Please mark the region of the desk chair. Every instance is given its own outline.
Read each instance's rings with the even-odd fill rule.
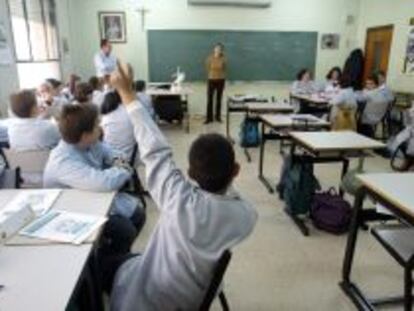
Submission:
[[[214,270],[214,274],[206,294],[201,305],[200,306],[199,311],[206,311],[210,310],[211,305],[215,298],[220,287],[222,283],[223,278],[231,259],[232,253],[228,250],[226,250],[218,262]],[[230,309],[225,295],[222,289],[218,295],[223,311],[229,311]]]
[[[144,196],[148,194],[148,193],[144,188],[140,179],[136,168],[136,164],[138,153],[138,146],[136,143],[133,150],[133,152],[129,161],[129,165],[133,168],[133,175],[132,175],[130,191],[126,191],[134,195],[136,195],[141,201],[144,207],[146,207],[146,202]]]
[[[372,230],[372,234],[389,253],[404,269],[404,297],[396,297],[372,300],[372,305],[389,305],[393,304],[404,303],[404,311],[411,311],[413,302],[412,291],[413,284],[412,273],[414,266],[414,229],[409,227],[395,226],[387,226],[380,228],[376,228]]]
[[[21,176],[23,180],[22,185],[21,183],[22,188],[43,188],[43,173],[50,154],[50,150],[28,151],[18,151],[10,149],[3,149],[4,154],[6,162],[8,168],[13,170],[20,169]]]

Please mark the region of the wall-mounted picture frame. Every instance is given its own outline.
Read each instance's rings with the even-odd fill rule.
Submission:
[[[409,33],[408,36],[406,51],[404,63],[404,68],[403,72],[406,74],[410,75],[414,75],[414,27],[410,27]]]
[[[321,49],[330,50],[335,50],[339,49],[340,37],[340,35],[338,34],[323,34],[321,38]]]
[[[99,23],[100,35],[101,39],[106,39],[112,43],[127,43],[126,22],[126,17],[124,12],[98,12]]]

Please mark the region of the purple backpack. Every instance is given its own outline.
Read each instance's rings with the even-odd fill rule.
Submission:
[[[352,210],[350,204],[337,194],[336,189],[332,188],[325,192],[317,193],[315,194],[311,205],[310,216],[316,228],[335,234],[344,234],[349,228],[352,214]]]

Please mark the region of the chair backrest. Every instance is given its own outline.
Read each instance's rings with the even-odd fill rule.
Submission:
[[[7,165],[9,169],[15,169],[19,168],[21,172],[21,176],[23,180],[22,188],[42,188],[43,184],[43,173],[49,157],[50,150],[26,151],[18,151],[10,149],[3,149],[4,154],[6,159]]]
[[[230,262],[232,255],[230,251],[226,250],[221,257],[218,262],[214,270],[212,279],[209,286],[203,301],[200,306],[199,311],[208,311],[210,308],[212,303],[216,297],[217,294],[220,287],[226,271]]]

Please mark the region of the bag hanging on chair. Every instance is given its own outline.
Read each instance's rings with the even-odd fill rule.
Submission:
[[[355,115],[355,109],[351,108],[343,107],[337,107],[337,110],[335,115],[332,121],[332,130],[335,131],[342,131],[349,130],[356,131],[357,127]]]
[[[355,196],[362,185],[361,181],[357,178],[358,175],[366,173],[363,171],[364,158],[359,158],[358,161],[358,165],[355,169],[351,170],[349,170],[343,178],[341,182],[341,184],[340,188],[345,192],[351,195]]]

